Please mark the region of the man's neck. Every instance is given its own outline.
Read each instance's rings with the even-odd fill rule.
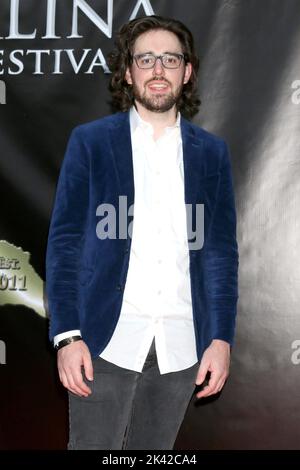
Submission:
[[[177,111],[175,106],[168,111],[162,113],[154,112],[150,111],[145,108],[139,103],[136,102],[135,105],[138,112],[141,118],[145,121],[151,124],[153,128],[153,137],[156,141],[163,133],[166,127],[173,126],[176,122],[176,115]]]

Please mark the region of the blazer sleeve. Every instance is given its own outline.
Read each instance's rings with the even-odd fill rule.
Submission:
[[[49,230],[46,254],[46,290],[50,323],[49,337],[51,341],[55,335],[70,330],[80,329],[78,305],[78,280],[80,257],[88,211],[89,187],[89,171],[88,154],[81,136],[79,128],[75,128],[70,137],[58,180],[54,206]]]
[[[239,261],[238,248],[236,236],[236,214],[234,193],[229,151],[226,143],[222,141],[221,148],[221,158],[219,183],[215,207],[209,232],[205,253],[205,270],[207,283],[208,305],[212,328],[212,339],[221,339],[228,342],[232,345],[234,336],[236,313],[237,309],[238,291],[238,269]]]

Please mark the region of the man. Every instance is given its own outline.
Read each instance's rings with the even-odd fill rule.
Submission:
[[[70,433],[68,449],[172,449],[186,410],[196,385],[203,384],[208,374],[210,380],[197,395],[199,399],[220,392],[228,375],[236,312],[238,258],[234,199],[228,150],[224,141],[191,124],[182,115],[190,117],[198,111],[199,101],[196,94],[198,63],[191,34],[182,23],[156,16],[135,19],[121,28],[111,60],[112,74],[110,87],[118,113],[78,127],[72,133],[60,175],[47,248],[47,290],[50,314],[50,336],[58,350],[58,369],[61,382],[69,390]]]

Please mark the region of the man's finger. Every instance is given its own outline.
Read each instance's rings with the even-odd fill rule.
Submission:
[[[62,370],[60,370],[59,375],[61,382],[66,389],[75,394],[78,395],[78,393],[75,389],[71,384],[69,380],[68,379],[67,374]]]
[[[87,379],[91,381],[93,380],[93,366],[90,354],[86,354],[83,358],[83,362],[84,372]]]
[[[72,386],[76,388],[79,392],[80,393],[86,396],[91,394],[91,390],[84,381],[82,375],[81,370],[79,371],[72,371],[71,378],[72,376]]]
[[[207,386],[200,392],[195,395],[199,398],[206,397],[215,393],[216,393],[217,389],[216,387],[220,380],[220,375],[215,373],[216,372],[212,372]]]
[[[196,385],[201,385],[204,381],[206,377],[208,370],[208,364],[202,363],[201,363],[197,374],[196,381]]]
[[[210,395],[211,387],[208,385],[204,387],[204,389],[197,393],[196,396],[198,398],[202,398]]]
[[[223,388],[226,380],[222,377],[218,383],[216,387],[217,391],[217,393],[221,391]]]
[[[76,382],[73,376],[70,375],[69,378],[69,389],[74,393],[80,396],[82,396],[86,397],[91,393],[90,389],[86,386],[84,382],[82,380],[82,384]]]
[[[59,370],[59,377],[61,382],[65,388],[68,388],[69,384],[68,383],[67,377],[64,371],[63,370]]]

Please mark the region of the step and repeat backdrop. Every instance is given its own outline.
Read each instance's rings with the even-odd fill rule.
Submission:
[[[108,85],[110,74],[106,55],[112,50],[115,34],[123,23],[138,16],[156,14],[181,19],[194,34],[200,60],[199,90],[202,103],[194,122],[228,141],[231,152],[238,218],[238,236],[240,256],[238,317],[236,338],[232,354],[231,375],[221,395],[207,400],[191,402],[176,442],[176,449],[296,449],[300,447],[300,264],[299,256],[300,236],[299,209],[300,187],[300,31],[299,26],[300,2],[296,0],[48,0],[0,0],[0,189],[1,193],[0,232],[0,449],[65,449],[68,435],[67,394],[58,381],[55,354],[48,340],[47,300],[44,291],[46,242],[57,180],[68,138],[73,127],[111,113]]]

